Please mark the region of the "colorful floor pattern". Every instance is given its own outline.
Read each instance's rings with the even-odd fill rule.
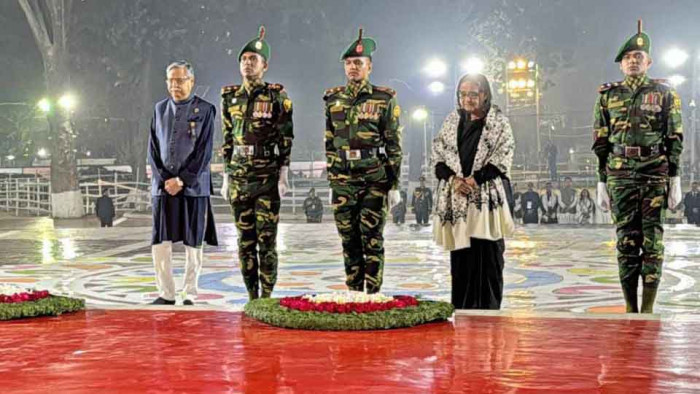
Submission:
[[[338,392],[427,393],[503,392],[534,393],[544,392],[599,393],[684,393],[700,391],[700,345],[694,335],[700,328],[700,319],[681,320],[575,319],[524,317],[515,319],[501,316],[456,315],[453,320],[406,329],[362,332],[314,332],[312,342],[307,332],[274,328],[246,317],[240,312],[155,311],[137,310],[90,310],[57,318],[41,318],[6,322],[0,325],[0,383],[4,392],[180,392],[313,393]]]
[[[56,293],[85,298],[92,307],[111,304],[140,306],[157,297],[149,245],[150,227],[55,229],[49,219],[37,219],[22,226],[0,226],[0,243],[3,247],[3,262],[0,266],[0,281],[44,288]],[[517,228],[516,235],[507,241],[504,311],[577,312],[607,313],[621,311],[623,306],[614,254],[614,229],[608,226],[598,227],[537,226]],[[333,223],[309,224],[281,224],[278,242],[280,261],[279,275],[275,295],[280,296],[345,289],[340,242]],[[399,227],[389,224],[386,230],[386,262],[383,291],[388,294],[420,294],[430,298],[448,300],[450,291],[449,256],[431,242],[431,228],[416,229],[408,225]],[[680,225],[666,228],[666,263],[656,311],[660,313],[700,313],[700,228]],[[246,300],[246,292],[237,267],[235,227],[230,222],[218,225],[221,247],[205,249],[205,260],[197,304],[239,311]],[[182,249],[176,248],[176,274],[181,277],[184,260]]]

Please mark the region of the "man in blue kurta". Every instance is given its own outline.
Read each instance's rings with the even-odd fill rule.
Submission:
[[[172,268],[172,243],[184,242],[186,255],[183,294],[183,305],[193,305],[193,299],[197,292],[197,285],[202,266],[204,240],[210,245],[218,245],[210,200],[212,190],[210,164],[212,156],[214,125],[216,114],[215,106],[192,94],[194,83],[194,70],[188,62],[175,62],[166,67],[167,86],[170,97],[156,103],[151,127],[148,156],[152,174],[152,206],[153,220],[152,251],[159,297],[152,303],[158,305],[174,305],[176,296]]]

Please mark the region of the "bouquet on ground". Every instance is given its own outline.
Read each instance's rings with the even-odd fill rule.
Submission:
[[[49,297],[50,295],[47,290],[41,290],[25,289],[20,287],[9,285],[0,285],[0,303],[17,303],[31,301],[35,301]]]
[[[81,310],[85,308],[85,304],[84,300],[60,296],[50,294],[48,290],[30,289],[24,288],[14,285],[0,283],[0,320],[9,320],[27,317],[46,316],[57,316],[63,313]]]
[[[245,307],[245,315],[268,324],[279,327],[310,330],[373,330],[411,327],[422,324],[447,320],[454,312],[453,305],[445,302],[426,300],[407,295],[388,296],[381,294],[367,294],[360,292],[337,292],[321,294],[308,294],[299,296],[279,298],[263,298],[251,301]]]

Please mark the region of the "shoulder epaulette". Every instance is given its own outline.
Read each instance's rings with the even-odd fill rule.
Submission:
[[[279,91],[285,90],[284,89],[283,85],[276,83],[272,83],[267,86],[272,90]]]
[[[345,90],[345,86],[339,86],[325,90],[324,95],[324,99],[333,95],[337,93],[341,92]]]
[[[240,87],[240,85],[225,85],[227,86],[223,86],[221,90],[221,94],[225,94],[230,92],[238,90]]]
[[[396,96],[396,91],[388,87],[378,86],[373,86],[374,89],[388,94],[393,97],[394,96]]]
[[[602,93],[613,88],[621,85],[621,82],[611,82],[600,85],[600,86],[598,90],[599,93]]]

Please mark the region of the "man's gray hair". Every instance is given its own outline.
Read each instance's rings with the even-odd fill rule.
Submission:
[[[192,78],[194,77],[194,69],[192,65],[188,62],[184,60],[179,60],[181,61],[175,61],[169,64],[166,69],[166,73],[168,73],[171,69],[178,68],[185,68],[189,77]]]

